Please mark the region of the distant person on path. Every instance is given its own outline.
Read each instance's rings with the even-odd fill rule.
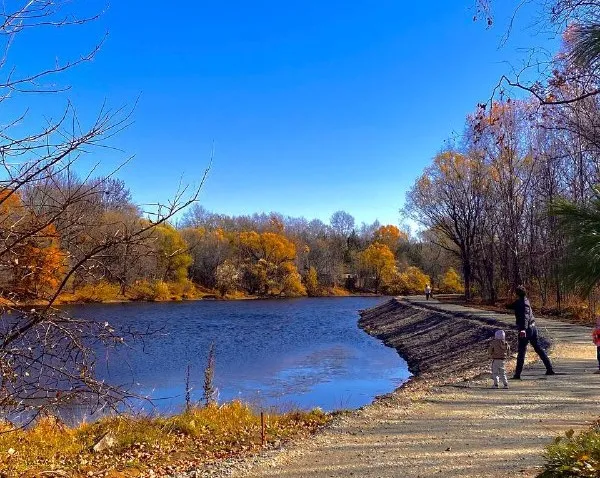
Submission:
[[[546,368],[546,375],[554,375],[553,366],[546,353],[540,346],[538,342],[538,332],[536,327],[535,320],[529,300],[526,296],[526,292],[523,286],[516,287],[517,301],[513,304],[515,311],[516,323],[519,334],[517,363],[513,379],[520,379],[526,353],[527,345],[530,343],[535,351],[543,362]]]
[[[431,295],[432,290],[429,284],[427,284],[425,288],[425,292],[426,300],[429,300]]]
[[[597,355],[598,365],[599,369],[594,372],[596,374],[600,374],[600,317],[597,317],[596,324],[595,328],[594,328],[592,333],[593,339],[593,341],[597,348]]]
[[[493,388],[499,388],[499,376],[502,381],[504,388],[508,388],[508,383],[505,368],[505,360],[510,357],[510,346],[506,341],[505,332],[502,330],[496,330],[494,339],[490,343],[488,349],[488,354],[492,361],[491,367],[493,382]]]

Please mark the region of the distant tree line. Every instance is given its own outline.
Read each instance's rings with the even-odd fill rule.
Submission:
[[[231,290],[240,290],[248,294],[269,295],[326,295],[358,290],[389,293],[405,293],[421,291],[431,279],[421,269],[419,245],[410,239],[407,233],[392,225],[382,225],[378,222],[357,226],[353,217],[345,211],[334,212],[328,225],[317,219],[310,221],[304,218],[285,217],[277,213],[232,217],[207,212],[202,206],[194,205],[182,221],[180,231],[187,243],[192,260],[188,275],[195,283],[219,290],[223,295]],[[446,289],[460,289],[460,284],[447,279]],[[448,263],[443,273],[451,269],[452,263]]]
[[[287,217],[275,213],[233,217],[209,212],[195,203],[176,227],[167,221],[154,225],[132,201],[130,193],[122,181],[110,178],[82,181],[66,174],[52,174],[52,181],[36,183],[20,192],[5,189],[0,192],[6,199],[0,205],[0,221],[10,227],[2,231],[7,239],[22,228],[30,234],[11,248],[7,263],[0,273],[0,287],[3,297],[23,302],[32,299],[50,299],[59,284],[64,281],[60,298],[67,301],[101,301],[127,298],[137,300],[165,300],[197,297],[199,291],[217,293],[221,296],[250,295],[257,296],[302,296],[337,295],[355,291],[396,294],[420,292],[433,278],[445,291],[461,291],[460,281],[449,260],[440,265],[439,257],[427,263],[423,247],[394,225],[382,225],[377,222],[356,226],[354,218],[344,211],[334,212],[328,225],[321,221]],[[35,219],[47,214],[49,209],[75,190],[81,197],[53,220],[41,227],[34,227]],[[134,241],[117,240],[112,245],[109,239],[151,226]],[[73,267],[101,246],[103,251],[78,266]]]

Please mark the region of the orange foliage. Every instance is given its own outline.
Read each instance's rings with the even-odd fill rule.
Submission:
[[[64,253],[60,250],[58,236],[54,226],[50,225],[29,239],[24,243],[17,245],[14,249],[16,256],[14,260],[14,277],[16,288],[30,295],[40,296],[50,293],[57,288],[62,278],[66,258]]]
[[[17,211],[23,208],[23,205],[19,194],[11,190],[5,188],[0,190],[0,215],[4,220],[4,217]]]
[[[408,240],[408,236],[403,232],[395,225],[386,225],[381,227],[374,233],[375,241],[386,245],[393,251],[397,249],[399,242]]]

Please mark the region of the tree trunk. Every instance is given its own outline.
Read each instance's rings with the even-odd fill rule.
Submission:
[[[463,258],[463,272],[465,287],[465,300],[469,303],[471,300],[471,290],[472,276],[470,260],[467,258]]]

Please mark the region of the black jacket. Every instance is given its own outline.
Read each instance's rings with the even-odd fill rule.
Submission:
[[[529,300],[525,297],[526,298],[519,298],[514,304],[515,313],[517,329],[519,330],[526,330],[536,325],[534,317]]]

